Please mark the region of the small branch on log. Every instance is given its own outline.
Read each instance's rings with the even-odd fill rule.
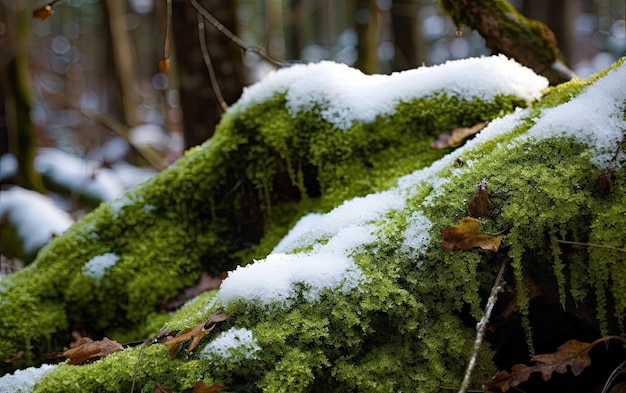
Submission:
[[[476,364],[478,355],[484,338],[489,320],[497,299],[498,294],[503,291],[503,287],[505,283],[503,279],[508,263],[508,258],[505,258],[502,263],[500,269],[492,287],[490,296],[484,310],[483,316],[476,326],[477,332],[472,355],[468,364],[465,375],[458,393],[466,393],[470,383],[471,375]]]

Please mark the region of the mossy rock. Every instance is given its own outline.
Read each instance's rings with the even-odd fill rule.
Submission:
[[[295,112],[288,92],[275,89],[254,103],[246,94],[221,123],[215,137],[154,179],[119,200],[102,206],[44,249],[33,265],[3,281],[0,320],[8,328],[0,331],[0,352],[5,358],[24,348],[30,353],[25,362],[34,362],[33,355],[52,350],[75,327],[88,325],[103,334],[150,335],[167,319],[172,330],[196,326],[218,309],[229,315],[195,351],[171,359],[161,343],[145,349],[137,370],[134,386],[149,392],[158,382],[179,391],[202,379],[206,384],[222,380],[230,391],[302,392],[319,391],[436,391],[442,386],[459,386],[474,342],[475,326],[501,261],[511,259],[511,279],[522,314],[527,314],[535,270],[548,274],[556,297],[565,305],[594,303],[597,307],[590,324],[604,334],[623,331],[626,296],[621,278],[626,277],[626,254],[613,249],[560,247],[558,238],[622,247],[626,227],[626,174],[622,146],[624,139],[624,60],[591,81],[577,80],[553,89],[533,106],[495,120],[471,142],[429,165],[446,152],[432,152],[427,145],[436,134],[504,115],[527,99],[492,93],[466,100],[444,88],[397,104],[392,111],[364,120],[341,125],[329,118],[323,101]],[[61,365],[38,383],[34,391],[129,391],[140,348],[132,348],[85,366]],[[493,206],[492,218],[481,220],[481,231],[507,233],[498,252],[476,249],[442,252],[440,231],[469,215],[465,204],[485,177]],[[169,319],[158,309],[161,300],[194,281],[202,270],[232,268],[235,264],[246,265],[231,272],[219,291],[200,296]],[[107,253],[118,257],[98,283],[83,274],[85,262]],[[495,372],[491,348],[484,346],[473,378],[480,384]],[[250,236],[246,217],[262,218],[263,227]],[[468,70],[477,63],[502,65],[502,58],[469,60]],[[608,173],[612,184],[599,187],[599,179]],[[600,92],[610,98],[589,100]],[[467,84],[477,77],[467,71]],[[286,174],[287,186],[278,180]],[[266,258],[247,264],[253,258]]]

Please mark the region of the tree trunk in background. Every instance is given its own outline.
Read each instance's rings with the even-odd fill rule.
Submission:
[[[179,76],[179,85],[184,128],[185,148],[189,148],[200,144],[213,135],[214,129],[220,119],[222,111],[212,87],[207,69],[203,60],[197,29],[197,17],[195,9],[186,2],[172,1],[173,40],[176,56],[176,63]],[[238,99],[245,84],[245,74],[242,51],[209,23],[205,21],[206,41],[220,90],[227,104],[231,104]],[[212,0],[200,3],[227,28],[236,34],[236,9],[234,1]]]
[[[379,37],[378,8],[375,0],[357,0],[357,7],[355,16],[356,24],[356,29],[358,37],[358,58],[355,67],[367,74],[373,74],[378,72],[378,53]]]
[[[265,39],[266,51],[269,55],[271,57],[279,61],[285,60],[285,42],[283,20],[283,9],[282,0],[265,0]]]
[[[394,71],[399,71],[418,67],[426,62],[426,44],[422,38],[419,26],[419,16],[420,2],[417,0],[393,0],[391,10],[392,26],[395,39]]]
[[[105,7],[107,11],[113,59],[119,84],[123,117],[123,122],[130,127],[137,126],[140,122],[137,110],[141,101],[138,90],[137,79],[138,81],[135,65],[133,43],[131,42],[126,21],[127,16],[126,5],[126,1],[114,0],[107,0]]]
[[[304,31],[304,25],[305,19],[303,13],[303,0],[290,0],[287,10],[289,16],[285,24],[285,58],[291,60],[299,59],[305,44]]]
[[[4,22],[10,33],[13,27],[13,42],[3,46],[3,50],[0,54],[0,78],[2,97],[0,114],[4,115],[4,125],[0,124],[2,128],[6,128],[7,150],[16,157],[18,165],[15,181],[16,185],[42,193],[46,192],[41,176],[35,169],[34,163],[37,145],[37,132],[30,115],[33,101],[28,60],[27,46],[30,29],[29,24],[30,13],[23,0],[13,5],[2,4],[3,14],[6,18]]]

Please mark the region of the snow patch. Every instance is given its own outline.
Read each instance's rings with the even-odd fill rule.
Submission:
[[[247,358],[254,358],[256,352],[261,349],[250,330],[243,328],[236,328],[232,327],[227,331],[223,332],[203,348],[199,355],[209,360],[217,358],[228,360],[231,363],[236,363]]]
[[[111,253],[106,253],[92,258],[84,265],[82,270],[84,276],[92,278],[95,280],[97,285],[100,285],[101,280],[104,276],[108,269],[109,269],[116,264],[120,257],[118,255]]]
[[[22,241],[24,251],[29,254],[39,249],[49,241],[53,235],[59,235],[73,224],[71,216],[54,205],[51,199],[39,193],[17,187],[13,187],[7,190],[0,191],[0,222],[9,221],[16,229],[18,235]]]
[[[287,110],[294,116],[299,112],[318,108],[323,119],[342,129],[347,129],[355,122],[373,122],[376,117],[392,114],[399,103],[434,94],[443,93],[466,100],[478,98],[488,101],[499,95],[514,95],[529,102],[540,97],[542,90],[548,86],[547,79],[537,75],[533,71],[502,55],[487,57],[473,58],[451,61],[441,65],[408,70],[388,75],[367,75],[346,65],[327,61],[308,64],[301,64],[277,70],[258,83],[246,88],[240,99],[231,110],[242,111],[279,93],[286,94]]]
[[[592,163],[602,169],[613,169],[626,159],[623,148],[620,148],[626,137],[626,121],[624,117],[625,104],[623,97],[626,84],[626,65],[610,71],[603,77],[585,88],[582,92],[567,103],[543,111],[539,117],[535,120],[536,124],[529,130],[527,134],[517,139],[517,143],[524,142],[531,138],[538,140],[554,137],[572,137],[581,142],[591,146],[594,152]]]
[[[12,374],[7,374],[1,377],[0,378],[0,393],[24,393],[31,392],[35,384],[46,375],[57,367],[57,365],[45,364],[39,367],[32,367],[16,371]]]

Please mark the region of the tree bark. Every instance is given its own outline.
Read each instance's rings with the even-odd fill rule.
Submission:
[[[212,136],[216,125],[220,119],[222,111],[210,81],[209,74],[203,60],[202,53],[197,31],[197,12],[186,2],[173,1],[172,6],[173,42],[175,47],[177,71],[179,75],[181,106],[183,110],[183,120],[185,148],[196,146]],[[245,75],[242,52],[221,33],[205,21],[206,42],[220,90],[227,104],[233,103],[239,96],[245,84]],[[201,4],[226,27],[231,31],[236,32],[236,10],[234,1],[212,0]]]
[[[547,26],[540,22],[528,19],[516,11],[508,2],[500,0],[442,0],[441,3],[446,12],[450,15],[458,27],[466,25],[478,31],[485,40],[488,48],[492,50],[509,56],[547,78],[552,86],[569,80],[576,75],[566,66],[563,56],[557,46],[557,42],[554,34]]]
[[[25,5],[21,3],[17,6],[4,8],[9,13],[13,13],[16,34],[13,48],[2,53],[2,63],[0,63],[0,79],[2,86],[2,107],[7,135],[7,150],[17,158],[18,166],[15,181],[16,185],[42,193],[46,192],[40,174],[35,170],[34,161],[36,155],[37,139],[37,132],[30,115],[33,102],[29,66],[28,67],[27,39],[29,32],[29,15]]]

